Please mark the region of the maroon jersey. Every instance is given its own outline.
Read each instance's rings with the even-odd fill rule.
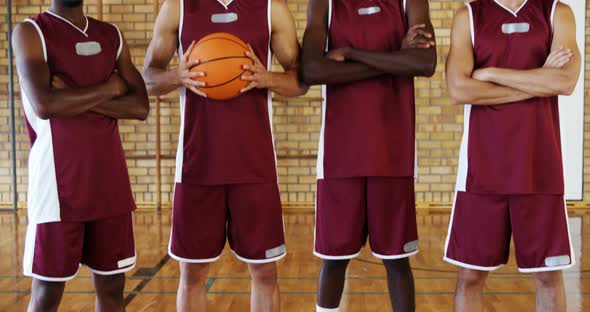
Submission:
[[[32,147],[29,155],[28,208],[30,221],[36,223],[60,221],[89,221],[122,214],[135,209],[123,150],[116,119],[89,112],[73,117],[43,120],[36,115],[27,97],[27,90],[22,90],[23,105]],[[46,12],[25,21],[35,25],[43,45],[43,52],[52,76],[57,76],[62,79],[71,87],[87,87],[107,81],[115,68],[122,45],[120,31],[113,25],[88,18],[85,29],[80,29],[65,19],[51,12]]]
[[[559,123],[558,98],[554,97],[536,98],[504,105],[486,106],[476,106],[466,105],[465,110],[465,132],[461,148],[457,186],[458,190],[477,193],[514,194],[563,194],[564,186]],[[552,20],[557,0],[545,0],[525,1],[519,10],[514,12],[493,0],[478,0],[468,4],[471,19],[475,64],[474,69],[494,67],[522,70],[538,68],[543,66],[550,52],[552,41]]]
[[[317,167],[318,179],[365,176],[414,176],[415,152],[415,115],[413,78],[384,75],[376,78],[346,84],[323,86],[323,116]],[[328,50],[346,47],[376,51],[396,51],[400,49],[407,30],[407,22],[405,12],[405,1],[399,0],[330,0],[328,43]]]
[[[271,125],[272,107],[269,90],[254,89],[231,100],[220,101],[204,98],[182,88],[180,104],[181,108],[181,123],[176,165],[176,182],[205,185],[249,183],[266,183],[277,181],[276,166]],[[256,54],[266,67],[270,67],[270,0],[234,0],[226,4],[213,0],[182,0],[179,30],[179,56],[183,54],[192,41],[197,41],[207,35],[218,32],[230,33],[251,44]]]

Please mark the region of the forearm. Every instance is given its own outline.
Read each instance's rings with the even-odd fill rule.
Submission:
[[[366,64],[355,62],[338,62],[323,58],[322,59],[315,61],[304,62],[301,75],[303,80],[307,85],[330,84],[338,84],[349,83],[376,77],[383,75],[383,72]]]
[[[37,113],[42,119],[76,116],[112,99],[117,96],[106,82],[99,85],[91,87],[72,89],[50,89],[47,93],[38,97]]]
[[[503,86],[488,82],[480,81],[473,79],[465,79],[461,81],[449,81],[449,94],[455,105],[456,104],[489,105],[498,105],[516,102],[526,100],[534,97],[534,96],[519,90]]]
[[[164,95],[173,91],[177,89],[183,84],[178,80],[178,76],[175,69],[165,69],[154,67],[147,67],[143,73],[143,78],[144,78],[148,94],[157,96]]]
[[[289,97],[294,97],[302,95],[306,93],[308,89],[308,87],[299,81],[296,70],[290,70],[285,72],[273,72],[269,74],[271,74],[270,85],[268,89],[282,96]]]
[[[122,97],[116,98],[96,106],[91,109],[91,111],[100,114],[117,119],[127,119],[144,120],[147,118],[149,111],[149,103],[147,95],[136,92],[133,92]]]
[[[500,85],[516,89],[526,93],[532,94],[538,97],[546,97],[569,93],[570,84],[568,75],[563,70],[555,68],[540,68],[529,70],[518,70],[498,68],[487,68],[488,72],[486,80]]]
[[[397,76],[433,76],[436,65],[436,50],[433,48],[424,49],[418,48],[404,49],[393,52],[382,52],[352,49],[347,53],[346,58],[369,65],[381,71]]]

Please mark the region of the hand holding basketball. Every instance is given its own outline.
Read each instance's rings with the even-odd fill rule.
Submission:
[[[240,91],[242,94],[255,88],[262,89],[269,88],[271,84],[272,80],[272,75],[262,63],[256,55],[251,46],[249,44],[248,46],[250,50],[244,54],[253,61],[253,65],[249,65],[247,64],[243,65],[243,69],[248,71],[252,73],[251,75],[242,75],[241,79],[250,82],[247,86]]]
[[[564,49],[562,45],[561,47],[551,52],[548,57],[543,67],[548,68],[561,68],[570,62],[571,58],[573,55],[571,49]]]
[[[201,71],[190,71],[191,68],[199,64],[201,60],[195,59],[190,59],[189,57],[192,51],[195,44],[194,40],[186,50],[183,56],[182,60],[177,68],[177,73],[178,85],[184,86],[185,88],[190,90],[194,93],[198,95],[203,97],[207,97],[207,95],[196,87],[203,87],[207,84],[205,82],[193,79],[193,78],[204,77],[205,73]]]

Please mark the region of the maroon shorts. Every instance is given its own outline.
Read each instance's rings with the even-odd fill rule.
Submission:
[[[133,223],[132,212],[127,214],[88,222],[56,222],[36,224],[29,224],[27,230],[23,263],[24,275],[46,281],[66,281],[72,279],[76,276],[81,264],[85,265],[94,273],[101,275],[112,275],[127,272],[135,266],[136,257],[133,233]]]
[[[315,239],[315,255],[326,260],[348,259],[356,257],[366,242],[368,236],[374,256],[384,259],[396,259],[408,257],[418,252],[418,238],[416,220],[414,185],[414,178],[366,177],[358,178],[330,179],[318,180]]]
[[[515,252],[519,270],[524,273],[562,270],[575,265],[569,231],[566,206],[562,195],[500,195],[457,192],[445,247],[445,260],[456,265],[470,269],[486,271],[494,270],[506,264],[509,257],[511,234],[514,240]]]
[[[251,263],[264,263],[276,261],[286,255],[280,194],[276,183],[262,184],[244,184],[208,186],[183,183],[177,183],[175,188],[173,214],[173,223],[169,247],[169,255],[180,262],[195,263],[203,263],[212,262],[219,259],[227,238],[233,251],[240,260]]]

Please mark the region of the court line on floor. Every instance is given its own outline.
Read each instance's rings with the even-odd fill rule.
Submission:
[[[169,255],[165,255],[154,267],[148,268],[143,267],[138,269],[132,276],[142,276],[141,282],[135,287],[133,291],[129,293],[125,298],[125,306],[129,305],[136,296],[141,293],[141,292],[153,278],[170,259]]]

